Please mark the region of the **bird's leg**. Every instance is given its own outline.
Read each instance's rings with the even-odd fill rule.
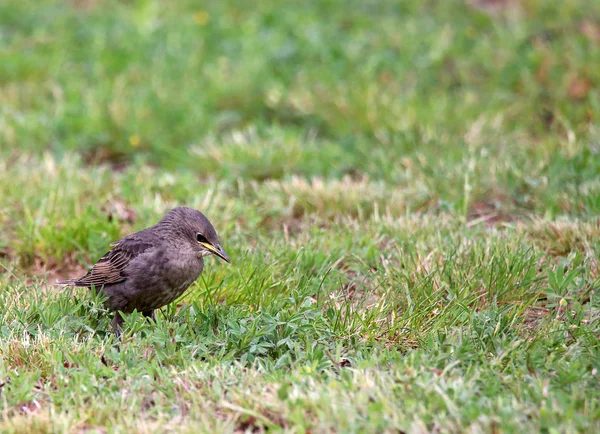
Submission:
[[[123,319],[122,315],[117,311],[116,310],[113,318],[112,323],[113,330],[115,334],[119,341],[121,340],[121,328],[124,320]]]
[[[142,313],[145,318],[152,321],[152,322],[156,322],[155,314],[155,310],[149,310],[147,311],[143,311]]]

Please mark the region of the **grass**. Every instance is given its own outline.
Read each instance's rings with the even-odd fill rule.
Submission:
[[[594,2],[529,0],[489,9],[486,1],[404,2],[313,1],[306,3],[185,2],[42,1],[0,4],[0,432],[232,432],[257,431],[331,432],[594,432],[600,430],[599,158],[600,9]],[[199,208],[212,220],[233,264],[210,259],[202,276],[179,302],[162,309],[155,325],[135,314],[127,317],[121,352],[116,351],[103,301],[82,289],[65,290],[50,283],[83,271],[119,237],[152,224],[176,204]]]

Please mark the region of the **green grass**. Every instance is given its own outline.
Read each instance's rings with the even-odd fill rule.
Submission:
[[[525,0],[509,7],[489,11],[464,1],[415,1],[205,2],[45,1],[0,2],[0,370],[0,432],[219,432],[268,431],[317,432],[592,432],[600,431],[600,122],[600,6],[585,0]],[[182,300],[161,310],[155,325],[136,315],[128,316],[120,353],[110,332],[111,313],[87,290],[56,288],[53,281],[85,271],[118,237],[155,223],[167,210],[181,204],[201,209],[212,221],[233,264],[208,259],[204,273]]]

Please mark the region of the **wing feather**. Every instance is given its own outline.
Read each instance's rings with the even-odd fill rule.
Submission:
[[[110,244],[114,247],[100,258],[96,264],[82,277],[63,282],[58,282],[58,284],[62,284],[83,287],[100,287],[121,282],[127,278],[125,271],[128,264],[134,259],[149,249],[153,247],[152,243],[134,236],[130,236],[124,238],[117,242]]]

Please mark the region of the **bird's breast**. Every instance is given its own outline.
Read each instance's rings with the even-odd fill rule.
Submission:
[[[194,256],[176,255],[170,254],[153,258],[151,265],[147,263],[143,273],[138,273],[130,283],[131,287],[131,294],[129,294],[129,310],[136,309],[143,311],[159,308],[179,298],[200,275],[203,268],[203,261]]]
[[[165,276],[166,280],[170,282],[171,286],[175,288],[179,288],[185,285],[189,286],[192,283],[199,277],[203,269],[203,262],[202,258],[192,257],[187,258],[175,258],[171,260],[163,271]]]

